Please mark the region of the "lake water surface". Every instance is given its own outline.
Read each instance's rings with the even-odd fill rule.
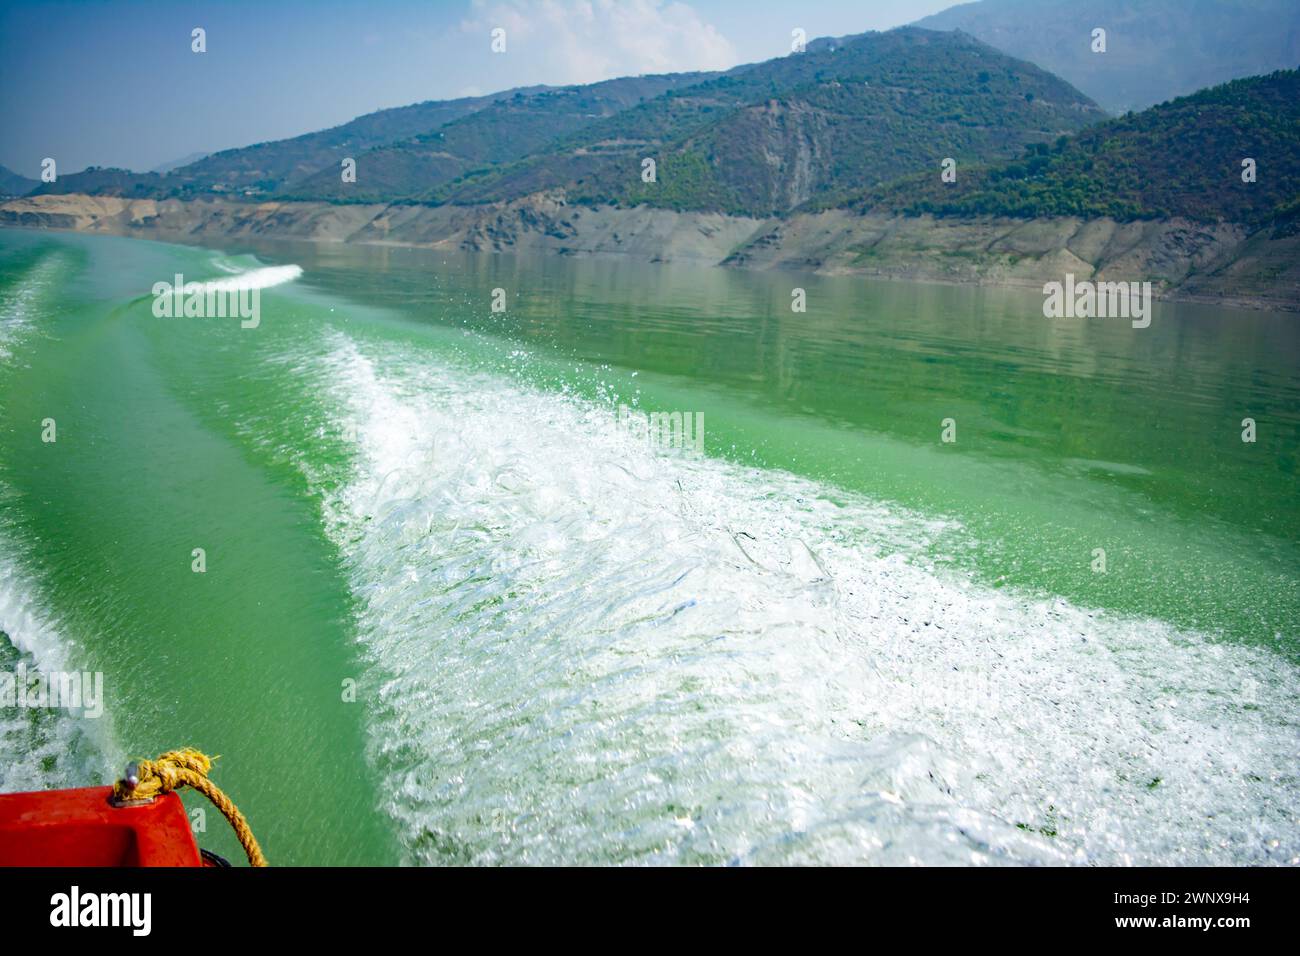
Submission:
[[[215,774],[246,812],[272,863],[1288,863],[1300,859],[1300,327],[1295,316],[1158,304],[1150,329],[1115,320],[1044,319],[1041,294],[603,261],[464,256],[412,249],[275,244],[220,252],[115,238],[4,230],[0,235],[0,632],[0,665],[104,672],[103,718],[0,708],[0,791],[108,782],[126,759],[189,744],[222,756]],[[262,290],[260,326],[242,330],[237,319],[155,318],[149,289],[158,281],[236,278],[282,263],[302,266],[300,279]],[[704,454],[670,448],[618,423],[621,410],[692,421]],[[224,823],[213,813],[200,844],[237,856]],[[791,312],[793,287],[806,289],[807,312]]]

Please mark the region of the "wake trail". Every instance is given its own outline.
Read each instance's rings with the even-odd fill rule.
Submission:
[[[0,671],[15,697],[0,704],[0,792],[53,789],[99,782],[105,765],[115,761],[116,750],[108,716],[89,718],[67,709],[18,708],[16,680],[25,672],[31,678],[83,670],[80,650],[61,630],[40,587],[38,577],[23,559],[22,537],[6,510],[11,493],[0,479]],[[30,266],[9,289],[0,290],[0,369],[15,360],[15,350],[33,334],[39,334],[41,320],[66,273],[66,262],[58,253],[47,253]]]
[[[309,371],[356,453],[350,481],[322,483],[326,523],[345,560],[359,608],[357,625],[372,666],[372,759],[414,862],[526,863],[629,862],[1237,864],[1292,861],[1300,855],[1295,668],[1269,650],[1219,643],[1153,619],[1128,618],[980,585],[929,563],[932,545],[967,533],[957,523],[892,507],[788,474],[662,454],[615,426],[612,409],[439,363],[403,345],[359,342],[335,331]]]

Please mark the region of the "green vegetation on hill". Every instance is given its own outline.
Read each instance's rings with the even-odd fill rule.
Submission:
[[[781,214],[812,198],[841,194],[893,179],[960,150],[988,159],[1015,155],[1026,143],[1047,142],[1102,118],[1101,110],[1063,81],[1031,65],[1011,59],[967,36],[906,28],[808,48],[808,52],[768,61],[666,94],[583,129],[518,162],[469,174],[423,197],[430,201],[472,203],[512,199],[561,186],[575,202],[637,204],[762,216]],[[645,157],[657,161],[657,182],[645,183],[640,176]]]
[[[165,177],[156,173],[138,173],[120,168],[91,166],[80,172],[70,174],[61,172],[53,183],[40,183],[32,194],[39,195],[52,194],[56,195],[75,194],[118,196],[131,199],[163,198],[169,195],[179,195],[179,189],[167,190]]]
[[[514,93],[508,91],[494,95],[446,101],[432,101],[368,114],[334,128],[287,139],[219,152],[173,172],[177,182],[192,191],[219,188],[226,191],[249,189],[266,192],[281,188],[286,184],[328,168],[338,169],[343,158],[356,157],[367,150],[396,142],[424,133],[488,107]]]
[[[517,92],[532,93],[541,87],[450,101],[433,101],[374,112],[333,128],[291,138],[217,152],[163,175],[93,167],[79,173],[61,174],[55,183],[41,185],[38,193],[81,193],[122,196],[128,198],[192,198],[206,194],[262,197],[294,180],[317,173],[328,167],[338,171],[342,158],[359,156],[364,151],[425,133],[473,113]]]
[[[1098,125],[1050,145],[1031,145],[1019,160],[982,166],[962,165],[955,183],[942,183],[938,169],[863,193],[846,204],[860,211],[879,209],[950,216],[992,215],[1027,218],[1046,216],[1110,217],[1120,220],[1184,217],[1195,220],[1260,224],[1279,217],[1300,198],[1300,72],[1293,70],[1233,82]],[[1255,160],[1256,182],[1244,182],[1242,161]]]
[[[667,91],[698,82],[704,75],[687,73],[623,78],[589,85],[549,89],[533,93],[519,92],[421,135],[357,154],[357,182],[342,183],[338,164],[279,189],[279,199],[323,199],[339,202],[403,201],[424,198],[430,191],[475,169],[513,161],[542,148],[560,136],[567,135]]]

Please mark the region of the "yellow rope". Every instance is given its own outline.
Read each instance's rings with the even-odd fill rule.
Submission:
[[[265,868],[268,864],[245,818],[235,805],[207,775],[213,760],[197,750],[184,748],[162,754],[157,760],[143,760],[138,763],[135,782],[123,778],[114,784],[114,796],[120,800],[146,800],[188,786],[197,790],[209,799],[230,823],[252,866]]]

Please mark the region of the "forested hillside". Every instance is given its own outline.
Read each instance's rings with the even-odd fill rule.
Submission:
[[[425,201],[469,203],[514,199],[546,189],[563,188],[571,201],[595,204],[612,202],[753,215],[777,215],[815,197],[834,196],[900,177],[958,151],[988,159],[1014,155],[1026,144],[1048,142],[1103,118],[1098,107],[1059,78],[962,35],[904,29],[855,37],[839,46],[822,45],[666,94],[596,124],[514,164],[477,171],[421,197]],[[655,182],[645,182],[641,174],[645,158],[656,160]]]
[[[1098,125],[1048,146],[1035,143],[1017,161],[961,168],[955,183],[942,183],[937,171],[866,192],[848,203],[856,210],[887,209],[952,216],[996,215],[1028,218],[1046,216],[1110,217],[1121,221],[1181,217],[1202,221],[1224,220],[1257,225],[1285,214],[1300,198],[1300,72],[1293,70],[1233,82]],[[1244,160],[1254,160],[1254,182],[1243,181]]]

